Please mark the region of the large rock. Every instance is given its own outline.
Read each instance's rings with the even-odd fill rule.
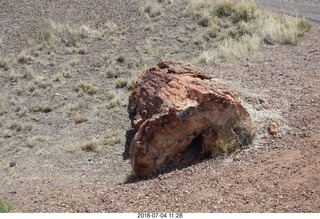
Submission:
[[[212,79],[201,70],[188,63],[165,61],[147,69],[138,80],[129,98],[128,110],[133,128],[133,138],[127,137],[127,144],[129,148],[132,168],[139,177],[146,177],[188,165],[220,152],[230,152],[237,146],[250,143],[252,136],[241,123],[250,119],[249,114],[223,82]]]

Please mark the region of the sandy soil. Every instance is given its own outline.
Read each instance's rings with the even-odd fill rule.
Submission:
[[[232,86],[259,126],[258,137],[251,146],[230,156],[207,160],[190,167],[164,174],[152,179],[130,183],[125,183],[131,172],[130,163],[122,158],[125,140],[125,131],[131,126],[126,111],[128,89],[117,85],[119,78],[135,77],[143,68],[163,58],[162,54],[149,50],[148,43],[170,49],[171,53],[165,57],[191,61],[197,52],[196,46],[183,38],[192,39],[198,30],[176,36],[168,35],[174,29],[191,24],[189,18],[179,17],[179,22],[173,19],[175,14],[169,11],[168,5],[163,6],[168,12],[150,21],[142,16],[136,1],[93,1],[47,1],[23,1],[15,2],[3,0],[0,14],[0,38],[1,58],[9,60],[8,68],[0,67],[0,200],[12,203],[12,212],[138,212],[142,211],[171,212],[320,212],[320,129],[320,37],[320,24],[314,22],[311,31],[305,34],[297,46],[287,45],[266,45],[257,54],[251,54],[245,61],[236,61],[226,66],[214,67],[206,65],[200,66],[209,73],[224,80]],[[80,41],[76,51],[58,49],[52,54],[45,49],[35,53],[35,39],[39,22],[48,19],[72,25],[88,24],[104,34]],[[279,124],[279,137],[270,136],[266,130],[270,121]],[[118,104],[112,108],[109,104],[111,92],[118,97]],[[93,142],[97,143],[88,152],[83,145]],[[87,120],[77,123],[76,114],[82,114]],[[92,92],[81,88],[80,83],[90,85]],[[117,28],[110,28],[110,20]],[[23,59],[23,53],[27,54],[27,60]],[[266,100],[262,107],[261,99]],[[115,73],[109,71],[116,68]]]

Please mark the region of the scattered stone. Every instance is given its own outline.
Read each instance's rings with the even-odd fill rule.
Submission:
[[[10,162],[9,165],[9,167],[15,167],[16,166],[16,162]]]
[[[273,136],[277,137],[281,137],[281,135],[279,131],[279,128],[277,124],[273,122],[270,122],[268,125],[268,133]]]

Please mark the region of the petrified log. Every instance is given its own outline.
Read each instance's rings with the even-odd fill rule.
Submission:
[[[244,134],[243,130],[238,131],[240,122],[250,118],[248,113],[233,94],[229,91],[225,84],[218,80],[212,79],[201,70],[188,63],[172,61],[165,61],[145,70],[138,80],[129,98],[128,110],[134,131],[134,138],[127,137],[127,143],[130,148],[130,157],[132,167],[137,176],[145,178],[153,175],[189,165],[215,153],[217,148],[226,152],[233,146],[249,142],[248,135]]]

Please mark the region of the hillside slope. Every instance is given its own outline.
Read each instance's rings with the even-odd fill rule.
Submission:
[[[320,25],[314,22],[312,29],[304,35],[300,41],[293,40],[297,45],[286,44],[282,45],[268,38],[268,44],[261,44],[260,50],[241,51],[232,58],[224,57],[218,61],[228,59],[228,63],[216,63],[211,59],[207,62],[201,58],[214,42],[208,31],[206,19],[199,21],[197,15],[187,10],[183,0],[171,1],[87,0],[29,1],[25,0],[17,2],[3,0],[0,15],[0,196],[0,200],[11,203],[13,212],[136,212],[140,211],[225,212],[320,212],[319,160],[320,126],[320,73]],[[192,62],[214,76],[226,81],[248,109],[259,127],[258,137],[250,147],[238,153],[205,161],[193,166],[161,175],[153,179],[128,184],[124,184],[131,173],[130,163],[122,158],[125,140],[125,132],[131,126],[126,110],[129,92],[138,76],[146,66],[152,65],[163,59],[176,59]],[[282,138],[270,136],[266,130],[270,121],[277,124]],[[233,37],[235,31],[231,27],[225,31]]]

